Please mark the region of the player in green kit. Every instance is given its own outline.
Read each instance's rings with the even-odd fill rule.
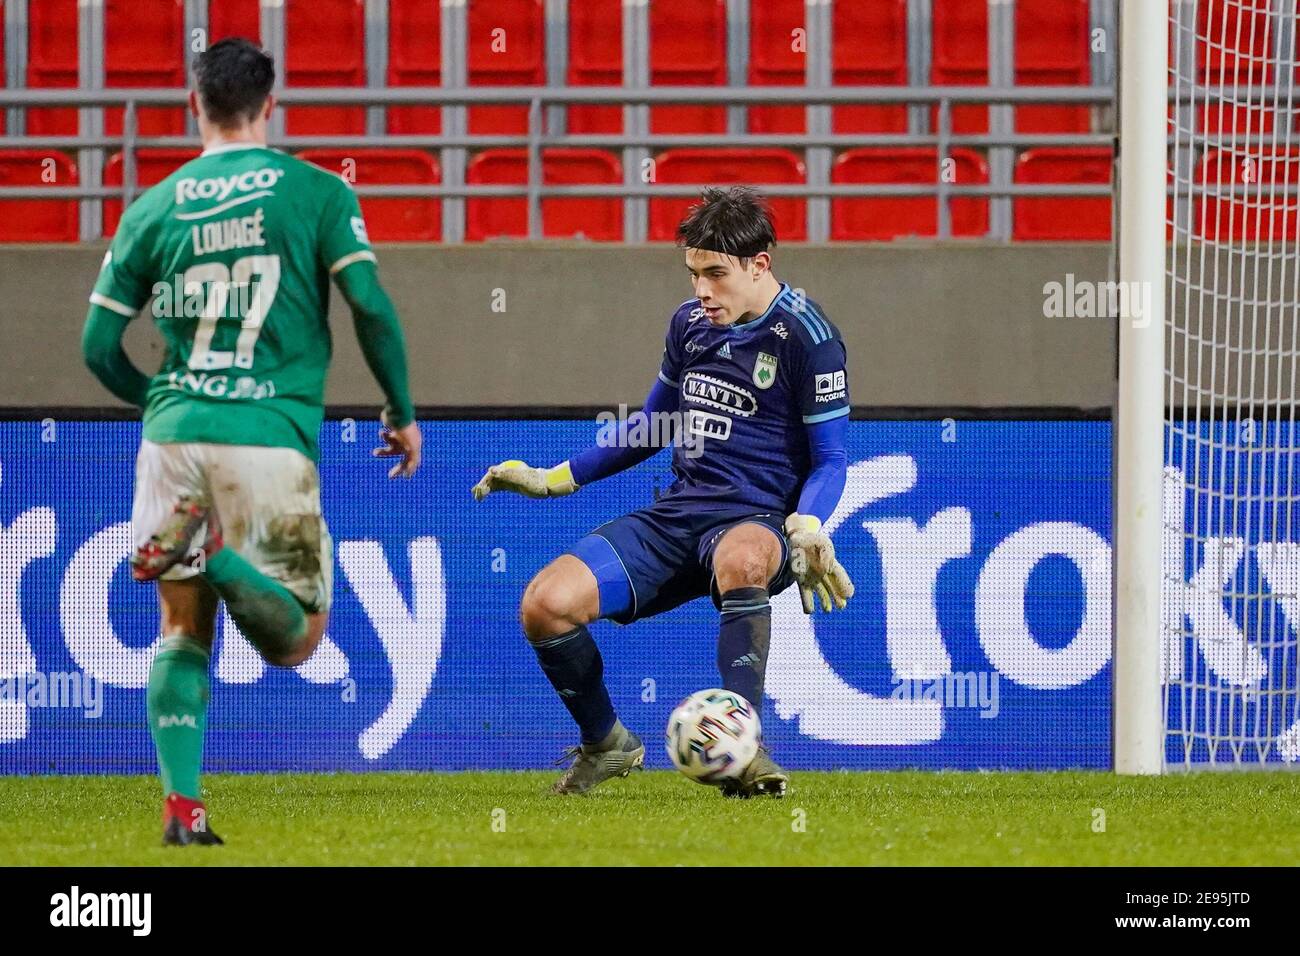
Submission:
[[[332,342],[326,315],[331,278],[350,305],[362,351],[386,398],[380,456],[399,458],[388,476],[411,476],[420,463],[421,439],[408,391],[405,349],[398,318],[382,287],[355,194],[340,177],[266,146],[275,64],[248,40],[227,38],[196,59],[190,105],[199,122],[204,151],[126,209],[96,283],[83,335],[85,361],[110,392],[144,410],[132,516],[136,549],[130,561],[136,580],[158,580],[163,633],[149,675],[146,711],[163,778],[163,844],[222,843],[208,825],[199,780],[209,689],[209,660],[219,599],[244,634],[270,664],[292,668],[312,655],[325,629],[332,591],[332,543],[321,513],[317,442]],[[150,378],[133,366],[120,345],[127,323],[148,304],[167,345],[161,368]]]

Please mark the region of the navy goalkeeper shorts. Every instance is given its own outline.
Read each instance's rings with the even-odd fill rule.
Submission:
[[[590,567],[599,585],[600,617],[624,624],[667,611],[696,598],[709,595],[720,610],[721,600],[713,573],[713,554],[722,535],[733,526],[752,522],[771,528],[781,543],[782,555],[779,569],[768,585],[769,594],[778,594],[793,583],[783,515],[755,511],[752,506],[679,499],[668,496],[645,508],[612,520],[580,539],[568,552]]]

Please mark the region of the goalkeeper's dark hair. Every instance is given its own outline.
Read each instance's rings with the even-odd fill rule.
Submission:
[[[251,41],[241,38],[226,38],[215,43],[196,57],[193,70],[196,88],[206,117],[217,126],[232,126],[255,120],[269,96],[275,81],[275,70],[273,58]]]
[[[692,205],[677,230],[677,241],[680,246],[713,251],[745,260],[767,251],[777,242],[770,205],[753,187],[733,186],[724,189],[713,187],[704,190],[699,201]]]

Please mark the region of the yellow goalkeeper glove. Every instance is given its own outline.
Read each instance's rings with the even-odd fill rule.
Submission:
[[[558,497],[570,494],[577,490],[568,461],[548,469],[532,467],[519,460],[509,460],[489,468],[483,477],[472,489],[475,499],[481,501],[493,492],[508,491],[534,498]]]
[[[812,614],[816,608],[816,597],[820,596],[824,610],[843,609],[854,593],[854,586],[846,571],[836,558],[832,541],[821,529],[821,521],[814,516],[795,513],[786,518],[785,529],[790,548],[790,565],[799,587],[803,608],[806,614]]]

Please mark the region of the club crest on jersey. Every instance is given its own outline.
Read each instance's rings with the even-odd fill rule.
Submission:
[[[757,358],[752,377],[753,383],[760,389],[769,389],[776,379],[777,357],[766,353],[760,352]]]

